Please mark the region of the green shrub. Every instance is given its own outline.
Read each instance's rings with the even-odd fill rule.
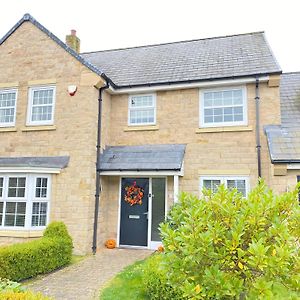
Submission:
[[[156,268],[157,276],[163,273],[163,278],[157,279],[153,284],[165,288],[165,281],[170,286],[179,288],[187,299],[300,299],[300,263],[299,252],[300,230],[300,212],[297,190],[276,196],[261,182],[245,199],[235,190],[228,190],[222,185],[216,194],[204,190],[204,196],[200,201],[197,197],[187,194],[181,194],[180,203],[174,206],[169,213],[168,221],[161,225],[161,233],[165,250],[160,267],[162,271]],[[160,287],[155,287],[155,293]]]
[[[24,291],[24,289],[21,285],[20,283],[8,280],[9,279],[4,279],[0,278],[0,293],[4,291],[8,291],[19,292]]]
[[[40,293],[34,293],[30,291],[19,292],[8,291],[0,293],[0,300],[51,300],[51,298],[44,296]]]
[[[0,277],[7,278],[11,280],[18,281],[32,277],[40,274],[47,273],[65,265],[71,262],[72,254],[72,240],[68,233],[65,225],[60,222],[55,222],[48,225],[43,237],[37,240],[24,243],[16,244],[9,246],[0,248]]]
[[[179,300],[183,299],[183,293],[178,289],[167,282],[167,275],[164,268],[162,268],[162,262],[164,254],[160,253],[161,254],[155,254],[146,260],[143,266],[142,265],[143,271],[143,282],[145,286],[147,294],[150,299],[157,300]]]
[[[63,222],[59,222],[58,221],[50,223],[45,230],[43,235],[44,237],[53,238],[61,237],[62,238],[71,240],[71,236],[69,234],[67,230],[67,228]]]

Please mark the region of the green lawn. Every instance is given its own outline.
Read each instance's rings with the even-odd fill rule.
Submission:
[[[119,299],[126,300],[141,300],[150,299],[146,295],[144,287],[142,283],[142,273],[141,266],[144,261],[139,261],[134,264],[127,267],[114,278],[101,290],[100,297],[101,300],[115,300]]]

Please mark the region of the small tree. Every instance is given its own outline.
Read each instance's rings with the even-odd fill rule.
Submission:
[[[169,213],[168,221],[161,225],[161,233],[165,250],[163,265],[169,285],[180,289],[186,298],[193,299],[299,299],[300,291],[300,263],[299,254],[300,220],[300,211],[297,190],[276,196],[262,182],[245,198],[235,190],[228,190],[222,185],[215,194],[205,189],[203,198],[199,199],[193,195],[182,193],[180,203],[174,206]]]

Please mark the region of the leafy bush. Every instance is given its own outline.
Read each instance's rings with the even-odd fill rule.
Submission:
[[[146,260],[143,266],[143,282],[146,288],[147,295],[149,295],[150,299],[157,300],[179,300],[183,299],[183,293],[178,289],[174,286],[168,284],[166,271],[162,268],[162,264],[163,254],[155,254]]]
[[[54,222],[49,225],[45,231],[44,236],[40,239],[24,243],[16,244],[0,248],[0,277],[16,281],[26,279],[34,276],[52,271],[71,262],[72,254],[72,239],[68,233],[65,225],[61,222]]]
[[[152,290],[156,295],[159,288],[164,289],[167,281],[168,286],[176,287],[182,291],[184,299],[300,299],[300,260],[299,256],[300,228],[300,211],[297,190],[276,196],[261,182],[245,199],[235,190],[228,190],[222,185],[216,194],[204,190],[204,196],[200,201],[197,197],[187,194],[182,194],[180,202],[171,209],[168,217],[168,221],[161,225],[161,231],[165,252],[162,256],[162,261],[156,269],[157,279],[152,276]],[[163,278],[159,277],[161,273]]]
[[[24,289],[21,285],[20,283],[8,280],[9,279],[4,279],[0,278],[0,293],[4,291],[8,291],[19,292],[24,291]]]
[[[34,293],[30,291],[19,292],[8,291],[0,293],[0,300],[51,300],[51,298],[44,296],[40,293]]]

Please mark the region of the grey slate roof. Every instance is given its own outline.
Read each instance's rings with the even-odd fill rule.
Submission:
[[[61,169],[66,168],[69,162],[69,156],[56,156],[52,157],[0,157],[0,167],[22,167],[43,168],[57,168]]]
[[[265,132],[267,136],[269,150],[272,162],[282,163],[287,162],[287,163],[300,162],[300,72],[293,73],[282,74],[280,87],[281,109],[281,125],[265,126]]]
[[[282,125],[287,126],[300,126],[300,72],[294,72],[292,73],[288,73],[282,74],[281,79],[280,87],[281,107],[281,115]]]
[[[157,171],[162,170],[175,170],[179,171],[181,169],[186,145],[182,144],[166,144],[162,145],[149,145],[127,146],[108,146],[100,156],[100,171],[149,171],[153,170]]]
[[[116,85],[120,87],[145,85],[166,84],[176,82],[190,82],[206,80],[241,77],[277,73],[281,73],[281,69],[276,60],[266,40],[263,32],[252,33],[196,40],[138,47],[103,51],[87,53],[81,53],[82,57],[103,70],[107,76],[111,78]]]
[[[107,80],[113,84],[111,81],[103,72],[99,67],[95,66],[88,61],[86,60],[75,51],[63,42],[34,18],[29,14],[27,13],[0,39],[0,45],[2,45],[20,26],[25,22],[29,22],[31,23],[43,32],[66,51],[76,59],[92,71],[101,76],[106,80]]]
[[[145,86],[163,84],[195,82],[196,81],[209,80],[281,73],[281,69],[276,60],[266,40],[263,32],[236,35],[154,45],[86,53],[79,54],[69,47],[36,20],[29,14],[25,14],[0,41],[0,45],[4,43],[24,22],[30,22],[37,27],[71,55],[92,71],[101,76],[115,88],[134,86]]]

